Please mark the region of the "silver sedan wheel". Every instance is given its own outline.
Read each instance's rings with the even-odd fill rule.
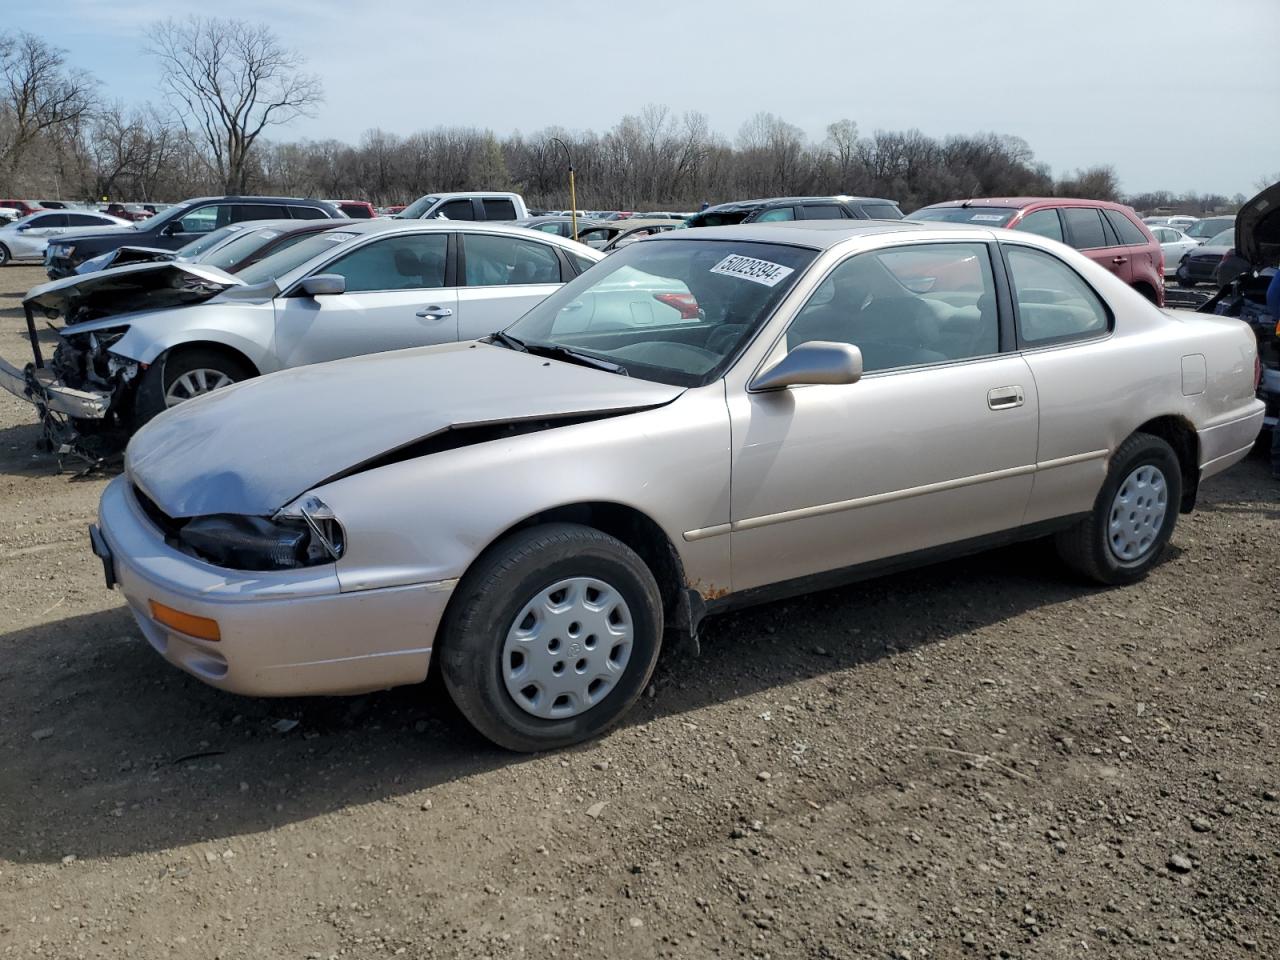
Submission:
[[[222,371],[206,368],[199,368],[184,373],[175,379],[165,394],[165,406],[170,407],[195,397],[232,384],[236,381]]]
[[[1114,556],[1123,563],[1131,563],[1141,560],[1157,543],[1168,510],[1166,477],[1155,465],[1145,464],[1133,470],[1120,485],[1113,501],[1108,522],[1108,544]]]
[[[624,674],[632,652],[634,629],[632,615],[621,593],[605,582],[591,577],[576,577],[557,582],[530,599],[518,613],[507,634],[502,655],[502,674],[506,689],[516,704],[529,714],[544,719],[564,719],[577,716],[601,701]]]

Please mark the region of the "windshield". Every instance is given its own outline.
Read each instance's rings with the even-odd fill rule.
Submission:
[[[1214,236],[1228,227],[1234,227],[1234,220],[1230,218],[1210,218],[1201,220],[1192,225],[1186,232],[1187,236],[1198,239],[1207,239]]]
[[[911,214],[907,219],[918,221],[939,221],[961,223],[973,223],[991,227],[1004,227],[1018,211],[1016,209],[1003,207],[977,206],[940,206],[923,208]]]
[[[240,271],[238,275],[245,283],[251,285],[275,279],[295,269],[314,257],[330,251],[339,244],[358,235],[353,233],[335,230],[312,235],[270,255]]]
[[[230,224],[203,235],[180,248],[177,252],[178,259],[189,260],[196,260],[199,255],[221,243],[229,237],[243,229],[243,224]]]
[[[421,197],[408,206],[403,209],[400,213],[396,214],[396,218],[411,219],[421,218],[422,214],[432,206],[438,202],[440,198],[433,195],[429,195]]]
[[[679,239],[633,244],[597,264],[525,314],[504,332],[534,348],[563,348],[623,367],[631,376],[688,387],[707,384],[720,375],[816,256],[812,249],[775,244],[724,240],[704,241]]]
[[[1232,246],[1234,243],[1234,227],[1222,231],[1211,238],[1206,245],[1210,246]]]
[[[207,255],[201,258],[200,262],[219,268],[234,274],[242,264],[269,243],[281,236],[281,228],[265,228],[243,231],[241,235],[209,251]],[[296,239],[300,242],[307,235],[299,232]]]
[[[182,214],[187,210],[189,205],[185,203],[174,206],[155,216],[133,223],[133,229],[149,231],[156,228],[161,227]]]

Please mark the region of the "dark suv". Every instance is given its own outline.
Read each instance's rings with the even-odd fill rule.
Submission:
[[[783,197],[724,203],[704,209],[686,220],[686,227],[721,226],[742,223],[824,219],[903,219],[902,212],[894,201],[877,198],[842,196],[820,197]]]
[[[1130,207],[1108,201],[1068,198],[1017,197],[1013,198],[980,198],[939,203],[917,210],[908,217],[912,220],[956,222],[981,227],[1022,230],[1067,243],[1123,280],[1156,305],[1164,306],[1164,255],[1159,243]]]
[[[110,252],[122,246],[141,247],[175,250],[212,231],[233,222],[288,219],[343,219],[342,215],[333,204],[312,199],[231,196],[193,199],[171,207],[161,214],[137,223],[131,228],[111,228],[87,231],[60,237],[48,246],[45,259],[46,272],[52,280],[73,275],[76,267],[85,260]]]

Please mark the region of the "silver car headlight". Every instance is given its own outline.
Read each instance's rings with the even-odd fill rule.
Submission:
[[[309,495],[279,511],[272,517],[220,514],[195,518],[184,523],[177,533],[177,540],[194,555],[218,566],[239,570],[279,570],[300,568],[333,562],[342,556],[345,548],[345,533],[330,509],[318,498]]]

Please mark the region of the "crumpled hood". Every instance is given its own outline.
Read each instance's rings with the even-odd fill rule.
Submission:
[[[233,286],[245,286],[243,281],[215,267],[187,262],[170,261],[132,264],[79,276],[72,276],[36,286],[28,292],[23,302],[37,310],[49,311],[63,316],[69,325],[126,313],[202,302]]]
[[[1238,255],[1247,260],[1250,265],[1257,268],[1273,265],[1280,257],[1280,181],[1264,189],[1240,208],[1235,221],[1235,248]]]
[[[144,262],[167,261],[178,259],[175,251],[161,248],[125,245],[108,252],[81,262],[73,271],[78,276],[115,267]]]
[[[467,342],[387,352],[297,368],[229,387],[180,405],[158,416],[135,435],[126,450],[126,473],[171,518],[223,513],[269,515],[312,487],[389,452],[452,428],[598,413],[607,414],[662,405],[678,397],[684,389],[534,356],[488,344]]]

